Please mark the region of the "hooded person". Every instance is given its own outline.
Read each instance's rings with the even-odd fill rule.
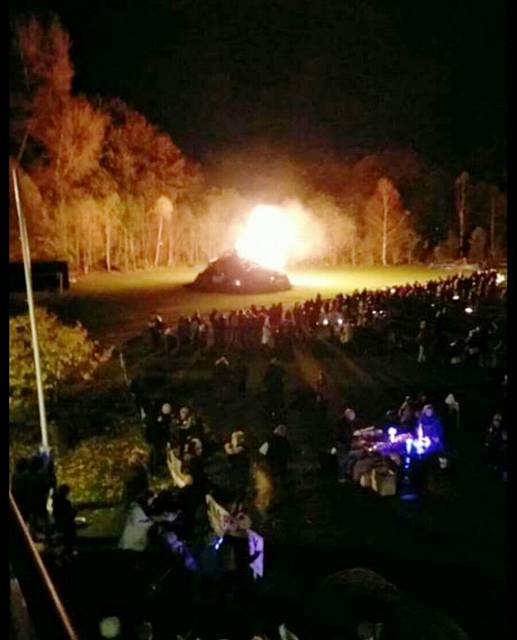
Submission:
[[[439,451],[443,450],[443,427],[440,419],[431,404],[425,404],[421,411],[417,428],[417,438],[422,437],[427,437],[430,441],[430,448],[434,451]]]

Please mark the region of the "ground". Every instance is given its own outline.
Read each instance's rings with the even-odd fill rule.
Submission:
[[[325,297],[330,297],[340,292],[346,293],[365,288],[372,289],[450,276],[453,272],[449,269],[434,269],[424,266],[368,267],[324,268],[308,270],[295,270],[287,272],[294,287],[290,291],[271,294],[251,295],[211,294],[193,291],[183,286],[192,282],[203,266],[195,268],[161,268],[129,274],[119,272],[107,273],[96,273],[80,277],[77,283],[72,284],[70,291],[60,297],[44,294],[37,294],[37,300],[58,312],[61,317],[73,321],[79,318],[94,337],[110,342],[120,343],[139,333],[146,324],[149,314],[157,309],[167,321],[174,321],[181,315],[195,312],[210,313],[212,309],[227,310],[243,308],[252,305],[267,305],[280,302],[291,304],[314,297],[318,292]],[[12,311],[23,307],[19,303],[11,306]]]
[[[297,453],[295,468],[295,498],[273,518],[255,522],[268,541],[268,562],[277,584],[288,584],[293,601],[327,574],[349,566],[364,566],[375,569],[417,600],[450,614],[474,638],[498,637],[505,628],[505,608],[501,600],[505,576],[505,492],[488,473],[482,460],[482,434],[498,393],[498,378],[485,370],[453,369],[436,365],[418,366],[412,353],[393,357],[343,351],[321,343],[299,347],[282,364],[288,372],[289,433]],[[237,400],[219,411],[210,392],[211,361],[190,353],[170,366],[164,354],[154,353],[143,334],[149,312],[159,310],[167,322],[193,311],[229,310],[255,304],[302,301],[320,292],[324,297],[361,288],[374,288],[450,275],[450,271],[415,268],[330,269],[289,274],[296,287],[290,292],[260,296],[230,296],[195,293],[181,286],[194,278],[195,270],[157,270],[136,275],[114,274],[92,275],[80,280],[63,298],[45,297],[45,302],[67,320],[79,319],[100,341],[125,347],[130,375],[155,376],[152,385],[165,395],[173,394],[174,402],[190,402],[204,411],[217,435],[223,439],[235,426],[246,425],[258,444],[271,428],[262,407],[260,379],[268,361],[261,354],[250,359],[250,391],[246,403]],[[458,461],[454,490],[445,496],[413,502],[384,498],[357,487],[342,487],[321,479],[318,456],[331,442],[331,424],[341,403],[353,405],[366,421],[378,422],[388,408],[397,407],[405,394],[424,390],[439,400],[452,390],[462,404],[462,427],[453,440]],[[124,396],[116,361],[102,371],[95,391],[87,393],[81,411],[99,425],[97,440],[88,438],[69,452],[63,468],[73,486],[74,478],[96,478],[84,489],[83,502],[98,502],[95,509],[83,510],[91,523],[85,534],[91,537],[114,538],[120,528],[120,518],[109,477],[120,472],[113,462],[137,438],[138,424],[131,404]],[[327,421],[320,419],[306,397],[320,367],[334,381],[333,396]]]

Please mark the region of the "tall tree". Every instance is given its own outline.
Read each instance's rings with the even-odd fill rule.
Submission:
[[[21,20],[15,25],[11,51],[10,124],[12,151],[17,160],[25,166],[42,151],[38,143],[38,133],[45,129],[47,119],[52,116],[61,103],[70,96],[74,70],[69,56],[70,40],[68,33],[63,29],[58,19],[54,18],[48,25],[32,16],[27,19]],[[27,160],[25,154],[29,147],[31,151]]]
[[[376,245],[378,254],[383,265],[387,265],[390,254],[396,248],[398,253],[402,252],[403,245],[408,239],[407,231],[412,227],[409,211],[404,209],[399,193],[394,184],[388,179],[384,177],[378,181],[376,190],[368,201],[365,209],[364,230],[364,236],[368,244]]]
[[[458,258],[463,258],[465,249],[465,220],[467,205],[467,193],[470,177],[466,171],[463,171],[458,177],[455,182],[456,207],[458,218],[458,241],[459,245],[458,250],[459,254]]]

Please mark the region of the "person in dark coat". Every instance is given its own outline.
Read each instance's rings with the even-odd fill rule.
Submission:
[[[346,408],[336,426],[336,444],[338,464],[338,478],[339,482],[346,482],[347,468],[354,431],[361,427],[358,421],[354,410],[350,408]]]
[[[489,466],[499,473],[506,480],[507,466],[507,430],[501,413],[496,413],[493,417],[490,425],[488,429],[485,444],[487,450]]]
[[[170,404],[166,403],[162,405],[160,413],[155,420],[150,421],[146,429],[146,440],[151,449],[150,471],[155,474],[165,467],[166,461],[166,446],[169,438],[172,420],[172,408]]]
[[[29,460],[23,456],[22,458],[18,459],[15,465],[15,470],[11,479],[11,492],[23,518],[27,523],[30,512],[30,498]]]
[[[264,384],[266,391],[270,412],[283,408],[284,404],[284,382],[283,378],[284,374],[275,357],[270,362],[264,376]]]
[[[150,315],[147,326],[150,334],[152,346],[156,349],[160,348],[160,344],[163,333],[164,327],[163,319],[158,312],[154,312],[154,313]]]
[[[286,494],[288,475],[288,464],[292,453],[292,449],[287,437],[287,428],[285,424],[280,424],[274,429],[273,433],[266,443],[262,445],[261,450],[265,456],[271,479],[273,486],[272,501],[271,508],[282,503]]]
[[[225,443],[224,447],[230,467],[230,471],[229,478],[232,491],[235,493],[237,502],[241,502],[245,500],[249,486],[250,480],[250,460],[247,449],[245,445],[245,435],[243,431],[237,431],[232,434],[230,442]]]
[[[239,361],[235,370],[237,386],[237,393],[240,398],[245,398],[247,390],[247,383],[248,379],[249,369],[242,357]]]
[[[276,427],[268,440],[268,444],[266,458],[274,480],[284,479],[288,470],[288,463],[291,456],[291,446],[287,438],[287,426],[282,424]]]
[[[69,499],[70,491],[70,487],[65,484],[61,484],[53,495],[52,506],[52,511],[56,530],[62,537],[65,553],[71,553],[74,549],[76,538],[76,524],[75,520],[77,513]]]
[[[36,455],[31,458],[29,465],[29,471],[27,480],[27,484],[29,524],[33,534],[45,535],[48,527],[48,520],[47,503],[49,491],[49,483],[46,472],[44,457]]]

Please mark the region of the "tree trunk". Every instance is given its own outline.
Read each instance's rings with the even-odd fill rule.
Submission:
[[[464,253],[464,211],[463,196],[461,196],[461,204],[458,212],[459,214],[459,257],[462,258]]]
[[[109,211],[106,215],[106,245],[105,250],[106,268],[109,273],[111,270],[111,226],[109,218]]]
[[[86,244],[86,250],[85,261],[83,270],[86,275],[88,273],[92,263],[92,231],[93,227],[91,217],[91,215],[88,215],[88,225]]]
[[[387,267],[387,255],[388,233],[388,203],[387,196],[384,192],[382,197],[383,205],[383,223],[382,246],[382,264]]]
[[[159,222],[158,232],[157,236],[155,256],[154,264],[155,268],[159,266],[160,253],[162,241],[163,219],[163,215],[160,215]]]
[[[137,268],[137,264],[135,252],[134,240],[134,236],[132,235],[131,234],[129,241],[130,239],[130,246],[133,269],[134,270],[138,269]]]
[[[75,263],[76,261],[75,267],[76,269],[80,269],[81,263],[81,248],[80,235],[77,222],[76,221],[75,230]]]
[[[167,264],[169,267],[173,265],[174,259],[174,246],[173,229],[172,220],[170,219],[168,223],[169,230],[168,251],[168,257]]]
[[[457,198],[457,205],[459,224],[459,236],[458,240],[459,244],[459,259],[464,257],[465,226],[466,194],[467,185],[469,177],[466,172],[464,172],[456,179]]]

